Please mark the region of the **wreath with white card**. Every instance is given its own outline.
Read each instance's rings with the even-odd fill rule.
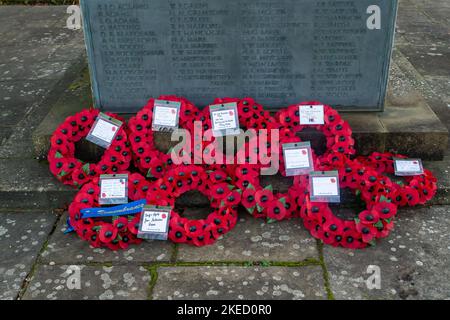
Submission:
[[[53,134],[50,140],[50,149],[47,158],[49,162],[50,170],[57,179],[67,185],[79,187],[102,174],[115,173],[123,171],[128,169],[132,156],[128,141],[128,137],[124,125],[119,126],[115,124],[117,122],[108,122],[108,119],[99,119],[99,109],[87,109],[66,118],[64,122],[60,124]],[[105,123],[105,128],[114,132],[109,135],[111,139],[109,146],[105,150],[99,162],[95,163],[87,163],[75,157],[76,147],[76,143],[82,139],[88,136],[94,124],[101,121]],[[111,113],[104,113],[112,121],[114,119],[121,120],[119,117]]]
[[[396,177],[397,181],[393,181],[393,190],[389,197],[392,201],[394,203],[401,207],[406,206],[414,206],[418,204],[422,205],[431,200],[437,192],[437,180],[430,170],[424,169],[422,174],[400,177]],[[357,160],[367,166],[369,166],[381,174],[395,174],[394,163],[395,159],[407,159],[408,157],[404,155],[395,154],[387,152],[383,153],[375,152],[366,157],[358,157]]]
[[[133,117],[128,121],[128,127],[130,131],[130,141],[133,154],[134,165],[141,173],[145,174],[149,177],[159,178],[163,176],[167,170],[173,167],[173,162],[170,155],[157,149],[155,145],[154,130],[155,126],[154,120],[155,116],[155,112],[164,112],[177,113],[176,108],[163,106],[165,105],[157,102],[179,103],[178,116],[170,118],[172,123],[166,123],[166,125],[171,125],[188,130],[193,140],[194,122],[200,119],[200,113],[196,106],[184,98],[175,96],[161,96],[157,99],[151,98],[143,108]],[[163,123],[155,125],[162,127]],[[192,154],[186,155],[191,159]],[[162,114],[161,118],[165,118]]]
[[[340,154],[350,156],[355,154],[354,141],[351,128],[347,122],[343,120],[337,111],[330,106],[316,101],[310,101],[289,106],[279,111],[275,116],[280,125],[280,129],[285,128],[283,134],[290,136],[294,136],[307,128],[313,128],[323,133],[326,138],[326,144],[327,150],[324,154]],[[315,112],[308,113],[311,108]]]
[[[359,213],[355,219],[350,220],[339,217],[333,213],[327,202],[311,202],[309,193],[305,198],[304,205],[301,206],[300,214],[304,224],[314,238],[320,239],[327,244],[355,249],[365,248],[369,244],[374,245],[376,239],[386,237],[394,227],[394,218],[397,213],[397,206],[389,198],[392,186],[390,179],[378,173],[374,169],[364,166],[360,163],[346,158],[342,166],[336,167],[325,159],[319,164],[319,170],[327,171],[338,169],[340,189],[349,188],[365,203],[365,209]],[[307,185],[311,183],[308,176],[296,176],[296,184]]]
[[[139,227],[139,218],[136,214],[122,215],[117,215],[110,217],[89,217],[83,216],[82,210],[85,209],[99,208],[100,186],[100,180],[97,176],[96,178],[82,186],[69,207],[69,224],[82,240],[88,241],[94,247],[106,247],[112,250],[125,249],[131,244],[139,244],[142,240],[136,237],[137,231]],[[150,183],[141,175],[137,173],[129,174],[128,181],[128,197],[131,201],[135,201],[145,199],[148,190],[150,190]]]

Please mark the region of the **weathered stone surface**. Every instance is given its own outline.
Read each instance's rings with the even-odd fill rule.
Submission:
[[[413,74],[406,74],[393,62],[386,106],[383,113],[342,113],[342,117],[349,122],[352,127],[355,144],[358,154],[366,155],[376,151],[395,150],[425,159],[441,160],[448,141],[448,132],[420,95],[414,89],[411,83]],[[33,133],[33,147],[36,156],[42,156],[47,153],[49,146],[49,138],[58,125],[69,115],[81,110],[90,102],[90,93],[88,77],[86,73],[83,77],[73,83],[80,88],[73,92],[68,91],[52,108],[48,115]],[[300,135],[303,140],[310,140],[315,151],[320,155],[324,152],[324,142],[322,134],[315,132],[302,132]],[[178,142],[170,142],[170,135],[155,133],[155,147],[162,151],[167,151]],[[81,146],[80,151],[88,159],[94,157],[96,152],[87,147]]]
[[[93,92],[98,107],[113,111],[134,112],[144,104],[151,89],[153,95],[172,93],[185,96],[201,107],[205,106],[218,96],[240,96],[251,95],[269,108],[278,109],[287,105],[297,103],[298,99],[327,99],[329,103],[344,108],[363,110],[381,110],[386,85],[385,77],[389,63],[397,1],[378,0],[377,4],[385,17],[380,21],[383,32],[367,32],[365,23],[367,5],[357,1],[340,5],[339,17],[332,13],[335,3],[331,1],[318,2],[309,0],[287,3],[270,0],[253,3],[251,7],[239,0],[231,5],[216,0],[200,1],[194,5],[202,9],[194,12],[185,9],[183,4],[176,1],[169,7],[165,1],[153,1],[138,9],[131,7],[117,7],[115,0],[106,8],[97,5],[98,0],[80,1],[83,14],[84,28],[90,31],[85,33],[90,67],[95,77],[96,88]],[[139,64],[124,62],[113,67],[106,62],[109,55],[114,55],[118,43],[112,35],[120,35],[131,27],[126,23],[119,24],[98,18],[107,15],[115,15],[118,8],[122,18],[133,18],[132,25],[139,28],[149,37],[142,44],[144,50],[132,52],[140,60]],[[339,32],[340,40],[357,49],[351,54],[351,58],[333,55],[317,55],[315,50],[338,49],[339,43],[321,41],[321,36],[328,33]],[[208,45],[208,50],[198,51],[179,50],[184,44],[189,45],[193,39],[165,37],[169,34],[203,34],[196,40],[200,46]],[[209,33],[205,34],[201,24],[186,24],[182,21],[194,17],[206,22],[212,17],[209,11],[213,12],[215,24],[208,24]],[[196,61],[204,61],[200,68],[193,64],[181,64],[174,68],[170,66],[184,60],[187,56]],[[129,82],[134,70],[145,70],[151,77],[132,77],[132,91]],[[265,62],[271,60],[280,61],[276,68],[268,68]],[[111,77],[115,73],[128,73],[128,79]],[[345,60],[345,69],[321,68],[339,65]],[[150,24],[144,17],[158,11]],[[251,23],[265,21],[264,30]],[[218,70],[220,75],[227,82],[217,83]],[[344,28],[338,21],[345,18],[347,23]],[[327,80],[317,86],[316,79]],[[266,37],[269,33],[279,37]],[[269,47],[278,50],[264,50]],[[371,47],[363,45],[371,42]],[[126,47],[121,47],[122,55]],[[170,19],[175,16],[180,19]]]
[[[350,125],[353,132],[353,137],[355,140],[355,148],[358,155],[368,155],[376,151],[383,152],[385,147],[387,133],[386,128],[384,128],[378,116],[379,113],[368,113],[364,114],[358,113],[343,113],[342,116]]]
[[[77,77],[70,85],[63,96],[53,105],[46,116],[33,133],[32,136],[34,150],[34,154],[38,157],[46,155],[50,146],[50,137],[56,129],[59,124],[63,122],[65,118],[78,112],[85,108],[89,107],[92,103],[91,95],[90,91],[89,74],[87,69],[84,69],[81,76]],[[92,150],[85,150],[86,155],[87,154],[93,153]]]
[[[450,284],[448,280],[450,276],[450,247],[448,217],[450,210],[450,206],[434,206],[401,210],[395,229],[389,237],[378,242],[377,246],[361,250],[355,251],[324,246],[324,258],[329,274],[331,289],[336,299],[450,299]],[[373,272],[367,274],[367,269],[370,264],[380,267],[381,279],[381,288],[369,290],[366,285],[366,281]]]
[[[223,299],[232,300],[255,299],[284,299],[289,300],[312,299],[326,299],[322,271],[319,266],[293,267],[230,267],[171,267],[158,269],[158,280],[153,290],[152,298],[160,300],[172,300],[184,299],[188,300],[199,299],[210,300]]]
[[[434,198],[429,202],[432,204],[450,204],[450,156],[448,151],[443,161],[434,161],[424,162],[424,167],[432,172],[437,178],[437,183],[438,189],[436,194]]]
[[[450,86],[450,76],[438,76],[440,77],[432,76],[424,76],[424,77],[430,86],[431,88],[442,101],[447,104],[447,109],[450,104],[450,92],[448,89]]]
[[[109,267],[105,266],[65,265],[40,265],[31,280],[23,297],[26,300],[36,299],[41,300],[113,300],[143,300],[148,298],[148,288],[151,276],[148,271],[144,267],[116,266]],[[80,289],[75,288],[69,289],[68,283],[71,275],[75,275],[77,271],[72,270],[79,270],[80,280]]]
[[[420,94],[415,90],[411,79],[405,75],[403,70],[411,68],[403,62],[400,64],[393,64],[391,71],[391,77],[390,88],[386,100],[386,107],[384,112],[379,114],[379,118],[383,126],[387,132],[385,150],[406,154],[412,157],[420,157],[429,160],[437,160],[442,159],[448,145],[448,131],[431,109]]]
[[[18,295],[23,282],[31,270],[36,258],[56,220],[56,216],[50,213],[34,212],[22,213],[0,213],[1,217],[0,226],[0,241],[2,244],[2,249],[0,252],[0,299],[15,299]]]
[[[50,173],[47,162],[39,162],[34,159],[0,159],[0,199],[2,207],[17,208],[52,208],[61,207],[66,204],[70,203],[77,191],[61,183]]]
[[[299,219],[268,224],[256,219],[241,214],[241,217],[235,228],[225,235],[221,239],[211,246],[197,247],[182,245],[178,247],[177,261],[289,261],[303,261],[307,259],[318,259],[318,254],[315,239],[311,237],[302,225]]]
[[[124,250],[113,251],[106,248],[94,248],[90,246],[88,242],[82,240],[74,233],[64,234],[67,216],[67,214],[64,214],[57,226],[53,235],[49,238],[47,248],[42,254],[42,260],[46,262],[52,262],[58,264],[79,264],[95,262],[114,262],[122,264],[130,263],[157,262],[168,262],[172,256],[173,244],[168,241],[145,241],[139,245],[131,245],[128,249]]]
[[[34,103],[41,102],[51,89],[56,83],[56,81],[14,81],[0,82],[0,115],[1,125],[14,127],[23,117],[29,110]],[[8,69],[12,68],[8,64]]]

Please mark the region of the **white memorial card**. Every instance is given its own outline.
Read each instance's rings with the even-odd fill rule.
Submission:
[[[139,238],[147,239],[166,240],[167,238],[171,208],[167,207],[145,206],[141,214],[141,218],[138,233]]]
[[[86,137],[87,140],[100,146],[104,148],[108,148],[111,144],[118,132],[122,124],[122,122],[107,115],[100,112],[91,129]]]
[[[304,168],[310,166],[309,157],[309,150],[306,148],[302,148],[298,149],[291,149],[285,150],[285,157],[286,169]]]
[[[128,174],[119,174],[117,175],[113,174],[111,175],[100,175],[100,189],[99,204],[115,204],[128,203]]]
[[[310,172],[310,195],[311,201],[316,202],[340,202],[340,198],[339,177],[337,171],[328,171],[324,172]]]
[[[153,107],[152,130],[155,131],[172,131],[178,127],[179,119],[179,112],[181,104],[180,102],[161,100],[155,100],[154,109]]]
[[[297,175],[306,174],[313,170],[314,170],[311,149],[310,142],[298,142],[296,143],[288,143],[282,145],[283,155],[286,172],[286,176],[292,176]]]
[[[213,135],[216,137],[230,135],[236,135],[240,133],[239,124],[239,120],[237,110],[237,103],[225,103],[227,104],[210,105],[210,114],[212,125]]]
[[[314,193],[315,196],[337,196],[338,194],[337,181],[335,178],[331,177],[313,177],[312,181],[313,185]]]
[[[213,111],[212,114],[213,129],[216,130],[222,130],[233,129],[237,127],[237,125],[235,115],[233,110],[222,110],[224,111],[218,110],[220,111]]]
[[[322,105],[300,105],[299,108],[299,114],[300,124],[303,125],[323,125],[324,123],[324,106]]]
[[[394,163],[395,175],[400,176],[410,176],[423,174],[423,168],[422,163],[420,159],[406,159],[394,158]]]

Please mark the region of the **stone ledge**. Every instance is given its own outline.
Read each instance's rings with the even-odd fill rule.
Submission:
[[[448,131],[422,97],[414,88],[412,84],[414,75],[406,69],[411,68],[401,56],[393,61],[390,73],[390,80],[384,112],[341,112],[342,116],[352,127],[358,154],[365,155],[375,151],[392,151],[406,154],[412,157],[419,157],[425,160],[441,160],[448,145]],[[88,72],[86,70],[82,77],[72,84],[66,94],[59,99],[39,126],[33,133],[33,143],[35,156],[42,158],[46,156],[49,146],[49,139],[56,128],[66,117],[91,105],[91,98]],[[177,142],[170,142],[170,134],[156,134],[155,143],[158,149],[166,151]],[[86,142],[79,145],[79,153],[87,158],[98,157],[99,151]],[[313,146],[320,149],[323,144],[322,134],[315,132],[299,134],[305,139],[311,140]]]

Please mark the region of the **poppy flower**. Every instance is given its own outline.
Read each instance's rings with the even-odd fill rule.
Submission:
[[[397,211],[397,206],[394,204],[390,202],[385,201],[376,204],[372,207],[373,215],[377,214],[380,218],[385,219],[389,219],[396,215]]]
[[[360,249],[364,248],[368,245],[367,244],[363,242],[361,236],[354,230],[350,229],[346,231],[345,231],[343,235],[342,234],[343,240],[341,244],[342,246],[343,247],[351,249]]]
[[[259,175],[259,171],[256,167],[252,165],[244,164],[245,165],[241,165],[236,168],[235,173],[236,177],[240,178],[241,179],[254,179],[258,177]]]
[[[241,193],[237,192],[239,191],[233,190],[235,191],[231,191],[224,199],[226,205],[229,206],[234,206],[240,203],[241,201]]]
[[[251,208],[255,206],[256,204],[256,195],[255,197],[256,190],[253,188],[249,188],[245,189],[242,195],[242,202],[241,200],[242,205],[246,208]]]
[[[149,192],[151,189],[151,184],[149,181],[145,180],[140,180],[138,184],[135,187],[135,196],[140,199],[142,199],[146,197],[148,191]]]
[[[373,210],[369,211],[370,210],[364,210],[358,216],[361,223],[371,225],[376,224],[379,220],[379,216],[377,212],[378,211]]]
[[[215,225],[211,225],[211,231],[210,231],[213,238],[216,240],[220,238],[222,236],[227,232],[227,230],[226,226]]]
[[[397,205],[397,206],[402,207],[406,206],[408,203],[408,198],[401,187],[399,186],[394,186],[394,188],[392,192],[392,195],[390,195],[390,199],[392,199],[392,202]]]
[[[128,222],[128,224],[127,229],[133,234],[137,235],[138,233],[140,222],[140,218],[141,214],[137,214],[133,219]]]
[[[125,231],[128,225],[128,219],[125,217],[120,217],[116,219],[115,219],[113,223],[113,227],[117,228],[118,231],[121,232]]]
[[[283,203],[277,200],[269,202],[266,208],[267,216],[268,218],[276,220],[281,220],[285,217],[286,213],[286,211],[285,207]]]
[[[90,123],[93,123],[95,119],[98,115],[99,113],[98,109],[86,109],[79,112],[75,115],[75,119],[78,124],[81,125],[86,126]]]
[[[199,247],[202,246],[209,245],[215,242],[215,240],[211,233],[211,232],[214,227],[210,225],[206,225],[202,227],[202,233],[195,237],[192,237],[192,244]]]
[[[111,250],[113,251],[117,251],[117,250],[121,249],[120,242],[120,240],[116,238],[109,242],[105,243],[105,246]]]
[[[112,241],[116,238],[118,232],[117,228],[116,228],[111,225],[107,224],[102,224],[99,232],[99,236],[100,240],[104,243],[108,243]]]
[[[204,232],[203,227],[205,225],[206,221],[202,219],[203,220],[189,220],[184,226],[185,232],[187,237],[193,238],[197,238],[199,236]]]
[[[153,157],[148,165],[148,169],[147,176],[148,177],[160,178],[164,176],[165,170],[164,171],[165,162],[163,159]]]
[[[88,193],[83,192],[79,192],[75,197],[74,202],[75,202],[86,205],[87,206],[91,206],[94,204],[94,200],[93,196],[88,194]]]
[[[255,194],[255,199],[258,205],[264,208],[265,207],[273,200],[273,194],[270,190],[266,189],[260,189],[262,190],[258,190]]]
[[[120,248],[120,249],[124,250],[128,248],[131,243],[133,243],[129,235],[127,234],[122,234],[124,235],[119,234],[118,239],[119,243],[118,244]]]
[[[85,183],[89,181],[88,173],[84,172],[86,171],[81,167],[82,168],[78,168],[72,172],[72,178],[75,185],[80,186],[84,185]]]
[[[176,243],[181,243],[186,242],[186,232],[184,228],[175,224],[170,223],[170,225],[168,237],[170,240]]]
[[[99,236],[97,232],[92,232],[94,233],[90,235],[89,243],[92,247],[97,248],[103,247],[102,246],[102,241],[101,241]]]
[[[228,176],[224,171],[220,170],[215,170],[209,174],[209,178],[211,179],[212,183],[216,183],[225,182]]]
[[[402,192],[404,196],[405,197],[406,197],[408,205],[412,207],[418,204],[420,200],[419,194],[417,190],[411,187],[407,186],[407,187],[402,188]]]
[[[230,192],[230,187],[232,190],[232,188],[229,184],[225,183],[220,183],[213,185],[211,188],[211,196],[216,199],[224,199]]]
[[[375,227],[368,225],[360,223],[357,223],[356,225],[356,229],[360,234],[361,232],[362,241],[366,243],[368,243],[372,241],[376,236],[377,234],[377,230]]]
[[[333,217],[329,219],[323,224],[323,230],[328,233],[332,235],[342,234],[344,231],[344,227],[343,223],[338,219]]]
[[[227,221],[226,217],[220,214],[216,211],[215,211],[206,218],[206,220],[207,224],[216,226],[221,228],[225,231],[226,231],[228,227],[227,225]]]

